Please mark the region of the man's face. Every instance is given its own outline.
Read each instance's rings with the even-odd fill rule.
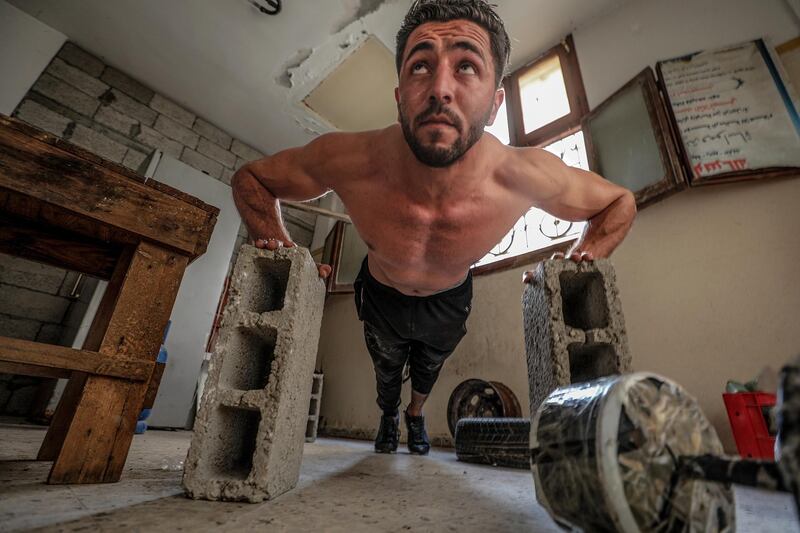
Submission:
[[[435,167],[445,167],[456,161],[479,140],[486,125],[492,123],[503,100],[503,91],[496,88],[494,62],[492,57],[490,40],[487,31],[477,24],[464,20],[454,20],[447,22],[432,22],[421,25],[412,32],[407,42],[399,78],[399,86],[395,91],[400,123],[406,140],[416,157],[424,164]]]

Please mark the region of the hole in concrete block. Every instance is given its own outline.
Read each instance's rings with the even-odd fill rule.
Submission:
[[[619,373],[617,362],[617,355],[612,345],[605,343],[573,343],[568,346],[570,374],[570,383],[581,383],[602,377]]]
[[[560,280],[564,321],[568,326],[584,330],[603,328],[608,327],[608,302],[606,297],[602,275],[598,272],[577,273],[573,272],[561,272]]]
[[[321,389],[322,383],[322,377],[320,376],[318,377],[314,377],[312,381],[312,394],[319,394]]]
[[[279,260],[257,257],[254,261],[254,274],[247,280],[248,286],[242,298],[242,303],[245,310],[261,313],[281,310],[284,306],[284,302],[291,264],[291,260]]]
[[[307,423],[306,431],[305,435],[306,437],[311,438],[315,437],[315,420],[309,420]]]
[[[223,388],[242,390],[264,389],[268,384],[274,358],[277,339],[277,330],[269,328],[265,331],[260,331],[244,328],[238,328],[230,340],[222,365],[219,381],[219,386]]]
[[[205,462],[205,466],[201,466],[207,477],[228,479],[243,480],[247,478],[253,466],[253,458],[256,448],[256,441],[261,415],[259,411],[225,406],[220,406],[214,414],[211,430],[207,436],[209,447],[201,460]]]
[[[318,400],[314,399],[311,399],[309,407],[309,416],[313,416],[317,414],[318,406]]]

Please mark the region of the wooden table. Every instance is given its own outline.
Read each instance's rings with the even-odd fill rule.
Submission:
[[[91,483],[119,481],[141,408],[152,405],[160,378],[155,361],[186,265],[205,252],[219,210],[168,186],[143,177],[19,121],[0,115],[0,251],[108,280],[108,284],[82,350],[0,337],[0,372],[69,379],[37,458],[54,462],[47,483]]]

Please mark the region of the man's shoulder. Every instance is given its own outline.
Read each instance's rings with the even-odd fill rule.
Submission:
[[[391,134],[390,127],[383,130],[375,130],[359,132],[335,132],[323,134],[315,139],[306,146],[306,153],[302,156],[307,158],[306,164],[310,165],[312,173],[318,173],[325,174],[327,181],[333,184],[340,184],[344,181],[350,182],[362,175],[371,173],[380,160],[380,154],[385,154],[390,151],[387,147]]]
[[[334,152],[342,154],[352,154],[368,152],[378,144],[385,143],[391,134],[392,125],[384,129],[355,132],[332,132],[321,135],[309,143],[309,147],[326,152]]]
[[[553,174],[555,168],[564,164],[559,157],[541,148],[527,147],[504,147],[503,156],[498,161],[497,173],[498,179],[505,187],[524,194],[536,196],[538,190]]]

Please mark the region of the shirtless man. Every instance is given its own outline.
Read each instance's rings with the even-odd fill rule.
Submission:
[[[490,251],[532,205],[568,221],[590,220],[587,229],[568,255],[576,261],[608,256],[621,242],[631,226],[636,210],[633,194],[593,173],[566,166],[559,158],[541,149],[507,147],[483,130],[492,123],[505,95],[501,85],[511,46],[502,22],[485,0],[418,0],[412,5],[397,36],[398,87],[395,91],[399,123],[377,131],[325,134],[303,147],[290,149],[245,165],[233,178],[234,199],[258,247],[294,246],[281,221],[278,199],[306,201],[334,190],[343,201],[357,231],[369,248],[355,285],[357,314],[363,322],[367,347],[375,367],[379,406],[383,412],[374,448],[380,453],[397,450],[402,369],[408,360],[412,384],[412,399],[405,412],[409,452],[424,455],[430,449],[421,411],[443,364],[467,330],[464,325],[471,308],[472,285],[470,267]],[[327,277],[331,268],[322,264],[320,274]]]

